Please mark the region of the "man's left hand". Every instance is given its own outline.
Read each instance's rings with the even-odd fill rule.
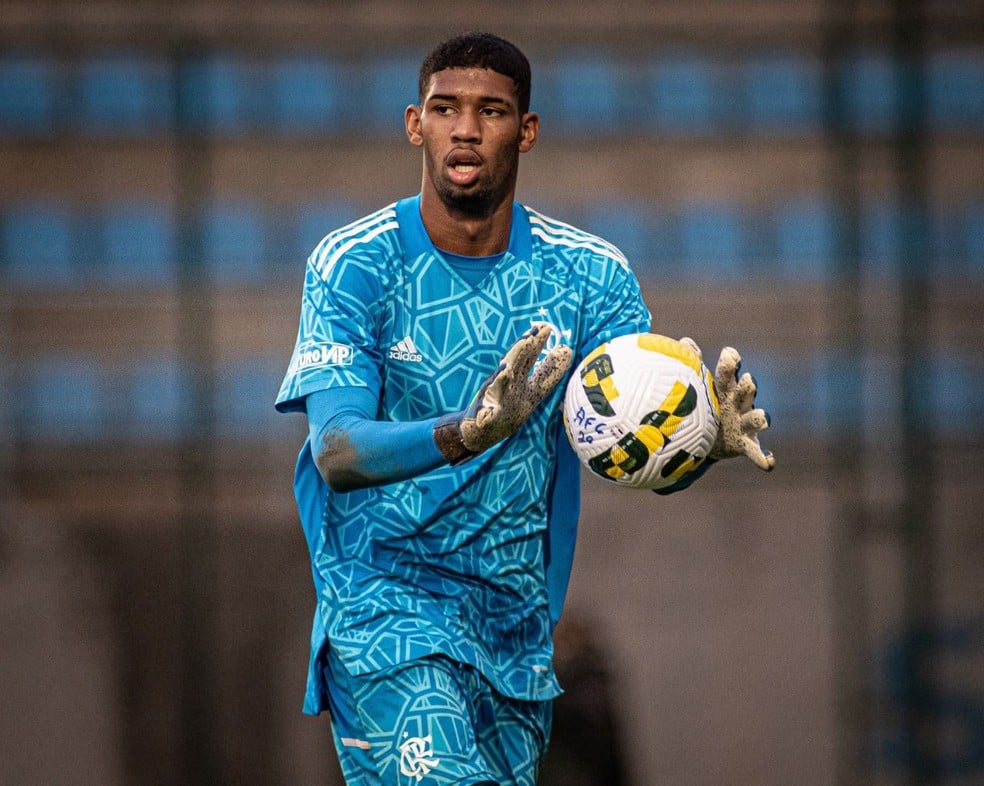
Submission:
[[[770,426],[770,418],[764,409],[754,407],[758,386],[750,373],[741,374],[741,357],[737,350],[727,346],[721,352],[714,375],[715,386],[720,405],[720,425],[716,439],[708,457],[715,460],[745,456],[763,471],[771,471],[775,465],[775,455],[762,447],[759,440],[759,433]],[[684,338],[680,340],[702,357],[701,350],[691,338]]]

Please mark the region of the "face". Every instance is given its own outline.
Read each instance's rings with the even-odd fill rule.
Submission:
[[[540,122],[534,113],[519,114],[515,86],[511,78],[485,68],[453,68],[434,73],[421,106],[408,107],[405,118],[408,137],[411,143],[423,148],[423,190],[438,197],[449,209],[470,215],[481,216],[490,214],[514,193],[518,168],[518,155],[533,148]]]

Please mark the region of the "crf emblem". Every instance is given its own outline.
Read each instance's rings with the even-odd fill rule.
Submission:
[[[432,736],[422,737],[410,737],[403,742],[399,748],[401,754],[400,763],[400,770],[403,775],[416,778],[418,782],[433,769],[439,765],[440,760],[433,757]]]

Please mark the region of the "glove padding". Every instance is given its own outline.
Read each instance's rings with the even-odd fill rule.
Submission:
[[[771,452],[762,448],[759,439],[759,432],[769,428],[770,420],[765,410],[753,408],[758,387],[752,375],[746,372],[739,377],[741,366],[741,356],[733,347],[725,347],[721,352],[714,375],[714,382],[720,405],[720,424],[716,440],[707,457],[714,460],[746,456],[758,467],[765,471],[771,471],[775,465],[775,457]],[[701,349],[692,339],[685,337],[680,340],[702,357]]]
[[[568,346],[559,345],[550,350],[531,376],[530,372],[551,334],[551,327],[545,323],[535,323],[508,351],[497,368],[484,382],[469,406],[464,411],[440,417],[434,426],[434,439],[443,456],[454,466],[478,454],[514,433],[563,377],[572,360],[572,351]]]

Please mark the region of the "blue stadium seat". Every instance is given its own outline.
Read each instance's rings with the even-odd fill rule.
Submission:
[[[970,203],[965,209],[962,228],[964,253],[966,257],[967,273],[978,279],[984,279],[984,200],[978,200]]]
[[[845,107],[846,120],[849,127],[868,132],[888,132],[896,126],[898,110],[899,79],[895,63],[886,52],[863,51],[855,53],[843,61],[838,78],[841,83]]]
[[[860,247],[862,266],[867,273],[880,277],[893,277],[897,272],[898,259],[901,251],[901,208],[893,203],[879,202],[863,205],[860,216]]]
[[[809,364],[801,357],[781,356],[757,354],[753,350],[742,347],[744,367],[752,370],[760,392],[756,404],[765,409],[777,427],[762,438],[763,443],[768,447],[772,446],[774,439],[791,436],[812,430],[815,426],[816,402],[810,398],[812,391]]]
[[[653,240],[650,233],[651,214],[647,207],[639,203],[622,200],[600,201],[587,207],[584,214],[583,228],[616,245],[637,269],[648,265],[654,254]]]
[[[346,128],[351,118],[348,117],[347,86],[352,83],[353,76],[347,68],[322,57],[294,55],[279,60],[272,65],[272,111],[276,129],[289,134],[336,133]]]
[[[932,126],[942,130],[975,131],[984,130],[984,55],[980,50],[969,49],[934,53],[929,59],[927,73],[928,109]]]
[[[979,405],[979,392],[984,384],[984,366],[980,359],[980,353],[974,353],[971,357],[954,353],[934,354],[931,363],[931,378],[927,386],[929,390],[927,419],[932,421],[933,427],[954,436],[969,438],[984,432],[984,413]]]
[[[838,354],[825,354],[812,357],[812,367],[807,375],[807,385],[799,391],[801,395],[808,395],[813,404],[809,413],[812,417],[811,429],[836,437],[839,429],[845,433],[853,432],[864,426],[865,417],[864,404],[866,400],[865,370],[873,362],[871,358],[853,358]],[[897,396],[877,400],[883,413],[891,413],[891,405],[897,401]]]
[[[94,366],[90,359],[65,357],[39,361],[28,373],[24,396],[20,404],[23,408],[21,421],[27,430],[24,436],[45,441],[68,442],[85,441],[103,438],[106,425],[105,410],[105,381],[101,370]]]
[[[887,355],[867,355],[852,362],[842,357],[836,359],[826,358],[813,376],[819,399],[817,427],[829,428],[829,424],[840,423],[843,428],[850,429],[857,425],[863,428],[869,440],[883,442],[885,434],[897,430],[903,414],[898,393],[898,375],[897,360]],[[932,424],[933,431],[952,436],[974,437],[984,431],[984,416],[976,404],[978,392],[984,382],[984,368],[978,354],[934,353],[927,359],[925,367],[912,372],[909,382],[923,387],[923,394],[912,396],[913,406],[923,407],[925,411],[909,413],[921,422]]]
[[[418,56],[409,54],[384,57],[367,64],[367,89],[373,127],[362,131],[389,139],[395,134],[402,134],[404,127],[404,110],[410,104],[415,104],[418,100],[417,77],[420,65]]]
[[[782,274],[790,278],[811,281],[821,280],[829,274],[837,251],[839,227],[834,207],[820,198],[803,198],[781,203],[774,216],[775,250],[778,260],[778,267]]]
[[[861,427],[870,441],[884,442],[886,433],[897,432],[902,415],[897,364],[897,360],[887,355],[867,355],[852,360],[842,355],[824,355],[815,358],[815,365],[803,386],[791,384],[784,376],[783,386],[789,389],[812,390],[814,404],[804,407],[815,417],[814,428],[836,436],[836,426],[848,432]],[[910,382],[923,386],[925,394],[913,396],[914,405],[924,407],[926,411],[910,413],[925,423],[931,423],[933,431],[973,438],[984,430],[984,416],[976,404],[978,392],[984,384],[984,368],[977,353],[933,353],[922,370],[916,370]],[[762,406],[768,406],[763,397]]]
[[[50,60],[34,55],[7,55],[0,58],[0,135],[42,135],[51,132],[54,126],[54,108],[56,104],[57,85],[56,68]]]
[[[939,202],[930,205],[928,218],[929,234],[929,253],[934,277],[943,278],[965,278],[968,273],[968,265],[961,232],[962,206]]]
[[[719,122],[729,109],[726,97],[719,88],[717,69],[711,61],[697,54],[665,55],[651,65],[648,75],[648,95],[643,95],[640,105],[651,110],[649,121],[655,129],[663,133],[690,134],[709,134],[718,130]]]
[[[64,286],[78,282],[76,250],[80,244],[76,242],[78,219],[67,206],[57,203],[40,201],[16,203],[8,207],[3,216],[2,268],[7,280],[20,285],[39,287]]]
[[[822,119],[823,86],[820,64],[800,55],[776,53],[752,56],[743,65],[745,103],[742,109],[745,125],[755,132],[782,134],[816,133],[820,130]]]
[[[169,206],[137,201],[104,206],[98,218],[99,236],[97,265],[93,272],[99,275],[102,283],[112,286],[168,285],[175,281],[177,257],[177,242],[175,220]]]
[[[122,411],[116,414],[122,432],[120,436],[138,439],[173,440],[181,436],[183,418],[186,414],[190,387],[185,370],[179,361],[163,359],[145,359],[134,366],[129,378],[125,381],[128,395],[122,398]]]
[[[181,86],[182,104],[186,116],[180,119],[192,130],[205,130],[225,134],[238,135],[255,131],[267,117],[266,113],[268,94],[268,70],[260,64],[240,56],[225,54],[217,54],[210,57],[189,61],[181,73]]]
[[[217,381],[217,404],[218,428],[224,436],[258,436],[275,430],[286,425],[280,421],[288,420],[277,413],[273,405],[283,377],[289,357],[285,357],[282,363],[258,358],[240,358],[220,369]]]
[[[114,135],[158,131],[170,127],[173,117],[173,82],[169,64],[163,60],[154,60],[138,55],[114,54],[83,62],[79,70],[79,126],[82,133]]]
[[[877,278],[892,278],[904,275],[939,275],[945,271],[940,266],[939,245],[933,233],[940,230],[933,225],[933,217],[921,212],[917,206],[910,204],[900,204],[894,201],[881,201],[864,205],[861,212],[861,257],[865,272]],[[920,254],[919,242],[925,246]]]
[[[626,132],[620,97],[620,87],[623,81],[610,57],[603,53],[584,53],[565,55],[551,62],[544,77],[543,99],[536,97],[541,94],[539,81],[535,91],[536,111],[544,113],[543,119],[554,135],[619,131]]]
[[[739,277],[746,271],[747,230],[738,205],[719,201],[687,205],[679,213],[679,228],[682,257],[689,275],[731,279]]]
[[[265,277],[268,248],[268,229],[266,216],[260,206],[252,203],[223,201],[214,204],[207,209],[203,218],[203,255],[213,279],[220,285],[234,285],[258,281]]]

